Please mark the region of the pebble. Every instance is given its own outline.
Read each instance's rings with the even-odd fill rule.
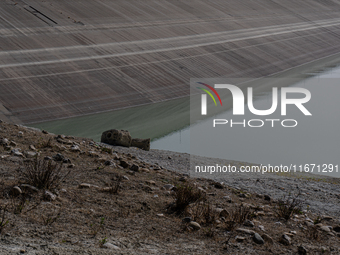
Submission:
[[[130,170],[137,172],[139,172],[140,168],[138,165],[134,164],[130,167]]]
[[[56,195],[55,195],[51,192],[46,190],[44,196],[45,199],[50,201],[54,201],[56,199]]]
[[[264,241],[261,236],[257,233],[255,233],[253,237],[254,242],[258,244],[264,244]]]
[[[107,242],[108,243],[106,243],[101,247],[109,249],[119,250],[121,249],[117,246]]]
[[[191,221],[189,224],[189,226],[193,228],[195,230],[199,230],[201,227],[197,222]]]
[[[283,234],[280,240],[280,244],[281,243],[285,245],[290,245],[291,243],[291,239],[288,235],[284,234]]]
[[[264,234],[261,235],[261,236],[265,242],[270,243],[268,244],[273,244],[274,242],[272,238],[268,235],[264,233]]]
[[[35,151],[36,150],[35,146],[31,145],[30,144],[29,149]]]
[[[79,185],[79,188],[91,188],[91,184],[83,183]]]
[[[259,225],[258,228],[262,231],[263,231],[264,233],[265,229],[263,225]]]
[[[237,236],[236,235],[235,240],[238,242],[243,242],[246,238],[245,237]]]
[[[124,175],[121,177],[125,180],[129,180],[130,179],[126,176]]]
[[[23,188],[26,188],[32,191],[37,192],[39,191],[37,188],[28,184],[23,184],[19,185]]]
[[[71,151],[74,152],[80,152],[80,150],[79,146],[75,145],[74,145],[71,147]]]
[[[246,220],[243,225],[249,227],[254,227],[255,225],[252,221],[248,220]]]
[[[256,234],[255,233],[255,231],[242,228],[238,228],[237,230],[236,228],[236,231],[241,232],[252,235]]]
[[[325,226],[321,226],[320,229],[325,232],[330,232],[331,231],[329,227]]]
[[[307,253],[307,251],[305,247],[301,246],[299,246],[298,249],[298,254],[302,255],[306,255]]]

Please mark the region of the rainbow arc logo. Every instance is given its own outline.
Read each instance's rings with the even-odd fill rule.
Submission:
[[[201,114],[203,115],[207,115],[207,96],[206,94],[202,94],[201,99]],[[196,82],[199,84],[203,85],[212,91],[217,97],[222,107],[222,102],[220,97],[216,90],[211,86],[207,84],[200,82]],[[204,88],[198,87],[197,88],[207,93],[213,100],[215,104],[216,107],[217,105],[217,103],[214,96],[213,95],[210,91]]]

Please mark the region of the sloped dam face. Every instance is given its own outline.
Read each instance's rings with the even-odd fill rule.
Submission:
[[[142,0],[81,0],[77,1],[63,0],[42,1],[38,0],[1,0],[0,5],[0,119],[27,124],[78,116],[144,105],[189,96],[189,78],[224,77],[243,78],[262,77],[295,67],[308,62],[330,56],[340,52],[340,0],[263,0],[259,1],[247,0]]]

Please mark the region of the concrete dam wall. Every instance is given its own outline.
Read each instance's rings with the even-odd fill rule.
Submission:
[[[189,95],[189,78],[225,77],[246,78],[267,76],[315,60],[340,53],[340,1],[332,0],[159,0],[51,0],[47,1],[37,0],[2,0],[0,4],[0,119],[26,124],[102,112],[153,103]]]

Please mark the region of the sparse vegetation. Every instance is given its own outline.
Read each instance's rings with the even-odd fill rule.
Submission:
[[[174,203],[170,206],[170,210],[179,214],[183,213],[187,208],[189,204],[194,203],[200,201],[202,201],[205,197],[204,193],[192,185],[188,184],[184,185],[177,185],[177,188],[175,194],[175,199]]]
[[[302,201],[298,198],[300,194],[296,194],[298,195],[288,195],[288,197],[284,196],[283,198],[278,200],[277,204],[276,211],[277,216],[286,220],[288,220],[292,217],[293,213],[295,213],[299,214],[302,210]]]
[[[63,165],[55,163],[50,160],[40,160],[36,157],[34,160],[30,160],[24,161],[24,169],[20,173],[22,178],[24,182],[33,186],[39,189],[46,189],[50,190],[57,189],[60,185],[63,180],[69,175],[70,171],[63,173]]]
[[[5,227],[9,222],[10,221],[6,218],[7,210],[7,206],[0,206],[0,235],[1,235],[3,230]]]

